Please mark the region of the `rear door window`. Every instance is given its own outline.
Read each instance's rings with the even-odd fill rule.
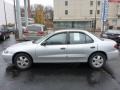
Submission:
[[[83,33],[77,32],[72,32],[74,33],[70,33],[70,44],[80,44],[93,43],[94,42],[92,38],[91,38],[87,35]]]
[[[70,44],[81,44],[85,43],[85,35],[81,33],[70,33]]]

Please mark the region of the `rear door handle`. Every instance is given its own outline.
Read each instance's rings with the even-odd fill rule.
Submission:
[[[92,49],[96,47],[94,46],[89,47]]]
[[[64,48],[60,48],[61,50],[65,50],[67,48],[62,47]]]

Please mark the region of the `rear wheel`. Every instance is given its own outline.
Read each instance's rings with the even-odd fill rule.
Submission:
[[[32,61],[31,57],[27,54],[23,53],[18,53],[20,54],[15,55],[14,59],[14,63],[17,68],[23,70],[30,68],[32,65]]]
[[[95,68],[93,69],[98,69],[104,66],[106,63],[107,58],[106,57],[103,53],[95,53],[91,55],[89,59],[89,63],[90,67]]]

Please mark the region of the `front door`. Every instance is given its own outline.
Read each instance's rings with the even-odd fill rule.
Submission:
[[[66,40],[67,34],[65,33],[59,33],[54,35],[53,35],[47,39],[40,45],[37,47],[36,52],[37,57],[40,63],[41,62],[64,62],[62,61],[66,60],[66,53],[67,47]]]

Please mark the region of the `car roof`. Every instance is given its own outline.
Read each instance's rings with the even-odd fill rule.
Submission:
[[[31,24],[27,26],[41,26],[39,27],[44,26],[46,25],[41,24]]]
[[[60,30],[56,30],[55,33],[66,32],[80,32],[87,33],[89,32],[85,30],[75,29],[62,29]]]
[[[75,29],[61,29],[63,30],[58,30],[53,33],[53,34],[65,32],[80,32],[84,33],[88,35],[92,38],[95,40],[93,41],[101,41],[99,38],[89,32],[85,30]]]

